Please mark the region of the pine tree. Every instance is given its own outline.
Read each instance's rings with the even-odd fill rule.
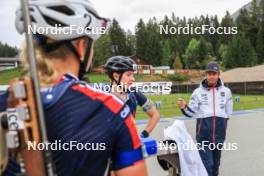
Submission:
[[[5,43],[6,44],[4,44],[0,42],[0,57],[14,57],[18,54],[19,50],[15,47],[12,47]]]
[[[216,34],[211,35],[210,40],[211,43],[213,48],[213,52],[216,56],[217,55],[217,51],[219,47],[219,41],[218,43],[219,39],[219,36],[220,38],[219,34],[215,33]],[[215,16],[211,18],[212,24],[214,28],[218,28],[220,24],[219,23],[218,18],[215,14]]]
[[[228,44],[228,45],[226,53],[224,54],[223,63],[226,68],[244,67],[256,65],[257,59],[256,53],[253,46],[251,44],[250,40],[245,37],[246,36],[242,34],[237,36]]]
[[[174,60],[173,67],[175,70],[178,69],[182,69],[183,67],[183,65],[180,58],[178,54],[177,54],[175,59]]]
[[[93,67],[102,66],[106,61],[106,60],[112,56],[111,45],[111,40],[108,33],[104,34],[99,38],[95,44],[95,53],[93,61]]]
[[[198,49],[199,43],[194,37],[189,43],[184,56],[185,67],[189,69],[190,68],[199,68],[199,63],[198,58],[199,56],[198,51],[199,53]]]
[[[253,0],[251,4],[250,13],[250,21],[251,23],[250,28],[248,34],[248,36],[251,42],[253,47],[256,49],[257,33],[258,35],[259,26],[258,28],[259,24],[260,9],[259,7],[256,0]]]
[[[115,50],[113,51],[115,55],[127,55],[128,53],[127,54],[126,37],[125,32],[123,30],[120,26],[117,20],[113,19],[112,25],[111,26],[109,30],[109,34],[111,41],[112,45]]]
[[[161,64],[164,66],[168,66],[169,65],[169,61],[171,56],[171,52],[169,44],[168,40],[167,42],[166,40],[163,46],[163,54]]]
[[[198,49],[197,48],[198,52],[198,58],[200,62],[203,62],[204,59],[207,58],[207,57],[210,52],[211,49],[212,51],[212,48],[211,44],[206,41],[202,36],[199,40]]]
[[[258,31],[256,45],[256,49],[258,57],[258,64],[260,64],[264,63],[264,0],[261,0],[260,5],[260,18],[259,16],[260,20],[259,29]]]
[[[145,58],[149,59],[150,63],[151,63],[155,66],[159,66],[161,64],[162,56],[162,52],[163,48],[161,44],[161,36],[158,29],[158,25],[156,19],[154,18],[149,20],[146,26],[145,43],[146,41],[145,49],[146,53],[144,53],[146,57]],[[140,40],[142,40],[141,38]]]
[[[263,64],[264,62],[264,26],[263,21],[258,32],[256,44],[256,49],[258,58],[257,61],[258,64]]]
[[[241,9],[239,15],[236,20],[236,23],[238,27],[238,29],[240,33],[244,33],[247,34],[250,29],[251,25],[251,21],[249,13],[247,9]]]
[[[227,27],[226,28],[234,26],[234,23],[232,18],[231,17],[230,13],[227,11],[226,12],[226,13],[221,22],[221,26],[223,27]],[[225,34],[221,35],[221,43],[226,44],[230,41],[232,40],[232,35],[228,34]]]
[[[224,44],[221,44],[219,48],[218,52],[220,56],[220,59],[219,59],[222,63],[223,61],[223,60],[226,56],[225,57],[227,50],[228,46]]]
[[[145,58],[146,48],[147,44],[148,46],[146,39],[146,34],[147,36],[145,24],[143,20],[141,18],[136,26],[136,30],[135,34],[136,38],[136,54],[144,58]]]
[[[132,55],[135,54],[136,41],[135,37],[129,29],[126,34],[126,39],[127,53],[128,55]]]

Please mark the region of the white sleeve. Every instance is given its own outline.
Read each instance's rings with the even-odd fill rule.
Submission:
[[[182,108],[182,112],[185,116],[190,117],[196,116],[194,115],[198,112],[199,108],[199,104],[198,91],[194,91],[190,98],[189,103],[183,110]]]
[[[230,89],[228,89],[227,93],[228,97],[227,95],[226,111],[226,113],[229,117],[233,112],[233,103],[232,94]]]

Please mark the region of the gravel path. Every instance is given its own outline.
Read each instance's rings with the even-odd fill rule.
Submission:
[[[235,113],[235,115],[230,118],[227,131],[227,138],[226,142],[237,143],[238,150],[234,151],[223,151],[222,156],[220,172],[220,176],[247,176],[251,175],[258,176],[264,176],[264,142],[263,138],[264,130],[264,111],[262,108],[261,110],[243,111]],[[147,159],[148,170],[150,176],[167,176],[167,173],[162,170],[159,166],[157,162],[155,157]],[[173,119],[165,119],[160,123],[151,136],[157,140],[161,140],[163,135],[163,129],[170,125],[173,121]],[[195,126],[195,120],[186,120],[186,125],[188,130],[194,138]],[[138,122],[138,127],[140,131],[144,128],[144,121]]]

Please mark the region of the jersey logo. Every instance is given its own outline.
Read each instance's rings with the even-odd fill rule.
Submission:
[[[201,94],[202,97],[207,97],[207,94]]]
[[[120,114],[122,118],[126,118],[130,112],[130,109],[127,104],[123,109]]]

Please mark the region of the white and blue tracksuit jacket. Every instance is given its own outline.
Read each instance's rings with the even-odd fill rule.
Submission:
[[[215,87],[208,87],[207,81],[206,79],[201,82],[199,87],[194,91],[191,97],[188,105],[183,109],[182,108],[182,113],[188,117],[192,117],[197,118],[196,133],[196,137],[197,141],[207,141],[215,143],[221,143],[225,140],[227,123],[228,118],[232,113],[233,106],[232,95],[230,89],[224,86],[223,82],[219,79]]]

